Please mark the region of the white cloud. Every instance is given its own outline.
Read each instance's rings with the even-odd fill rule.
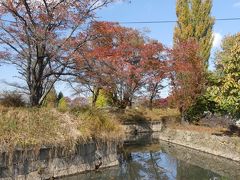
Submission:
[[[234,2],[233,7],[240,7],[240,1],[235,3]]]
[[[214,40],[213,41],[213,48],[219,48],[221,45],[223,37],[220,33],[214,32],[213,35]]]

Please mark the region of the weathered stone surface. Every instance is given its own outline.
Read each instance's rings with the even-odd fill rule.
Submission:
[[[160,132],[164,129],[169,125],[171,124],[175,124],[180,122],[179,117],[173,116],[170,116],[166,117],[162,117],[158,119],[160,120],[149,121],[151,120],[134,121],[130,120],[128,121],[124,121],[122,125],[123,125],[124,131],[126,133],[136,133],[134,134],[141,133],[145,133]]]
[[[240,138],[238,137],[218,136],[207,133],[191,131],[171,129],[166,129],[160,133],[159,138],[159,139],[180,145],[194,149],[204,152],[219,156],[233,160],[238,161],[240,161]]]
[[[130,121],[126,122],[123,124],[124,132],[129,133],[136,133],[134,134],[139,133],[154,132],[158,132],[162,131],[163,125],[163,124],[162,120],[158,120],[160,121],[148,121],[132,122]]]
[[[76,150],[68,153],[63,153],[63,149],[61,148],[56,149],[52,148],[42,148],[39,153],[34,159],[31,153],[24,154],[23,151],[14,151],[13,157],[10,161],[8,156],[4,153],[0,155],[0,180],[6,180],[11,179],[22,180],[20,179],[28,180],[32,179],[36,180],[54,178],[58,177],[71,175],[79,173],[86,171],[93,170],[97,168],[110,167],[118,164],[117,149],[117,142],[97,142],[93,141],[83,144],[77,145]]]
[[[176,145],[171,143],[163,142],[165,141],[160,141],[159,145],[161,146],[164,151],[165,152],[173,157],[174,157],[181,161],[181,162],[178,163],[185,162],[180,165],[189,164],[194,165],[200,167],[204,169],[208,169],[215,173],[220,175],[224,177],[229,177],[229,179],[240,179],[240,162],[234,161],[207,153],[202,152],[197,150],[187,148],[187,147]]]

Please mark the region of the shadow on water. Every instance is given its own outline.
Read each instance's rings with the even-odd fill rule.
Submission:
[[[153,134],[142,134],[140,135],[129,138],[124,147],[119,150],[119,166],[114,167],[98,171],[62,178],[64,180],[78,180],[76,179],[87,180],[91,179],[98,180],[148,180],[152,180],[156,179],[165,180],[233,180],[240,180],[240,163],[201,152],[184,147],[176,145],[155,139]]]

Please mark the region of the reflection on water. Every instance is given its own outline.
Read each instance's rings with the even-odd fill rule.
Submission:
[[[121,166],[121,170],[119,174],[120,179],[172,179],[176,179],[177,171],[176,172],[177,164],[177,160],[173,158],[167,154],[160,151],[156,152],[148,151],[150,152],[133,152],[129,154],[128,153],[128,158],[126,158],[123,162]]]
[[[91,172],[84,174],[80,174],[75,176],[63,178],[61,179],[68,180],[87,180],[91,179],[98,180],[139,180],[137,179],[146,180],[152,180],[156,179],[165,180],[225,180],[240,180],[240,163],[235,162],[207,154],[186,148],[166,143],[167,142],[159,142],[161,143],[149,145],[133,146],[124,147],[124,149],[119,155],[120,166],[110,168],[96,172]]]

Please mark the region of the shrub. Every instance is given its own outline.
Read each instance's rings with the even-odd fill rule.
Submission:
[[[220,112],[220,107],[218,107],[218,104],[213,101],[210,100],[206,97],[208,96],[200,96],[196,101],[189,109],[184,112],[184,116],[185,120],[190,121],[188,122],[198,121],[205,116],[205,112],[209,112],[213,113]]]
[[[68,110],[68,105],[65,98],[63,97],[59,100],[58,105],[58,109],[62,112],[64,112]]]
[[[6,107],[21,107],[25,106],[25,101],[23,99],[21,94],[16,92],[17,91],[12,91],[14,92],[5,92],[1,94],[2,98],[0,102],[0,104]]]

